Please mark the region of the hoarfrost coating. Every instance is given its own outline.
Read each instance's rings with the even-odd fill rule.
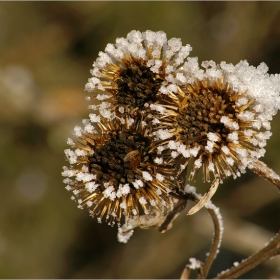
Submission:
[[[237,177],[253,162],[265,154],[264,148],[271,135],[270,128],[270,122],[279,109],[280,105],[280,74],[272,75],[267,74],[268,67],[262,62],[258,67],[250,66],[247,61],[242,61],[235,66],[224,62],[217,64],[212,61],[203,61],[201,69],[196,59],[188,58],[181,69],[188,82],[184,85],[178,85],[176,91],[169,91],[170,101],[160,105],[166,109],[161,111],[160,123],[154,123],[156,137],[163,140],[168,139],[171,141],[164,148],[173,150],[172,157],[178,157],[179,164],[187,166],[193,157],[194,161],[188,179],[193,179],[199,170],[203,170],[203,181],[211,181],[210,173],[223,179],[229,176]],[[196,155],[190,155],[191,148],[200,150]]]
[[[97,93],[95,98],[101,102],[100,113],[108,119],[116,117],[101,109],[103,101],[110,99],[111,107],[118,106],[129,106],[142,109],[149,104],[157,110],[161,112],[165,108],[155,104],[162,94],[168,94],[168,90],[176,90],[178,84],[182,84],[186,81],[182,73],[177,73],[185,61],[192,49],[190,45],[182,46],[181,39],[175,38],[168,40],[166,34],[161,31],[156,32],[150,31],[142,32],[133,30],[129,33],[126,38],[117,38],[115,44],[108,44],[104,52],[100,52],[98,58],[93,64],[93,69],[90,71],[93,77],[89,79],[85,87],[85,91]]]
[[[179,38],[168,39],[163,31],[149,31],[142,32],[133,30],[125,37],[117,38],[115,43],[107,45],[104,52],[100,52],[95,62],[85,89],[90,95],[85,99],[91,102],[89,118],[83,121],[84,127],[75,126],[73,132],[74,138],[68,138],[67,142],[71,147],[65,150],[65,156],[71,167],[64,167],[62,174],[65,178],[66,189],[73,193],[71,198],[78,203],[78,208],[88,208],[91,216],[97,216],[99,223],[104,218],[111,226],[115,223],[124,230],[119,230],[119,241],[126,242],[132,233],[124,232],[131,230],[130,225],[145,227],[157,225],[174,208],[174,197],[182,193],[189,180],[195,180],[201,170],[203,182],[212,182],[210,189],[201,199],[200,207],[211,207],[209,200],[223,180],[230,176],[237,177],[264,155],[267,141],[271,136],[270,123],[280,106],[280,75],[268,75],[268,67],[263,63],[256,67],[252,66],[244,59],[235,65],[224,62],[218,64],[210,59],[199,64],[198,58],[189,56],[192,47],[188,44],[184,46]]]

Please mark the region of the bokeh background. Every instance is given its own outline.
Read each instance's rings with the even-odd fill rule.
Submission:
[[[0,278],[178,278],[189,258],[194,257],[203,260],[210,247],[213,230],[211,220],[205,209],[192,216],[187,216],[183,213],[176,220],[171,230],[162,234],[153,229],[145,230],[137,229],[128,244],[121,244],[116,240],[117,230],[88,217],[88,212],[79,210],[64,187],[61,176],[62,166],[66,164],[63,151],[67,148],[66,141],[75,125],[80,125],[82,120],[89,114],[85,97],[84,86],[90,76],[89,71],[99,52],[105,49],[106,43],[113,43],[117,37],[124,37],[131,30],[164,30],[169,38],[181,37],[183,44],[189,44],[194,48],[190,56],[198,56],[200,63],[204,60],[227,61],[235,64],[244,59],[255,66],[264,61],[269,67],[269,73],[280,73],[280,2],[0,2],[0,232]],[[249,171],[240,178],[226,180],[212,200],[221,210],[225,224],[224,238],[221,250],[209,275],[213,276],[260,249],[280,229],[280,212],[279,193],[275,187],[263,179]],[[280,174],[280,113],[272,121],[273,136],[269,141],[263,161]],[[280,257],[276,257],[241,277],[246,278],[280,278]],[[197,183],[198,192],[205,192],[208,186]]]

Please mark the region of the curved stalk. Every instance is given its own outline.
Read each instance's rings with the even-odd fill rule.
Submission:
[[[212,241],[212,245],[209,253],[206,259],[204,265],[202,262],[196,261],[197,265],[198,266],[194,269],[199,269],[198,275],[198,279],[205,279],[207,276],[214,260],[218,252],[221,243],[223,231],[223,227],[222,218],[218,207],[217,207],[210,201],[208,201],[204,206],[208,211],[213,221],[214,227],[214,236]],[[189,279],[191,271],[193,264],[191,265],[187,265],[184,269],[181,275],[181,279]],[[193,189],[191,194],[194,196],[190,196],[189,199],[199,204],[201,200],[195,192]]]
[[[238,265],[216,276],[214,279],[235,279],[250,270],[262,263],[275,256],[280,254],[280,231],[266,246],[255,254],[251,256],[243,261]]]
[[[280,190],[280,176],[278,175],[264,163],[262,161],[256,160],[249,167],[253,172],[269,181],[278,188],[279,192]]]
[[[201,278],[206,278],[208,274],[211,267],[220,247],[223,233],[223,226],[222,217],[218,208],[213,204],[208,202],[206,206],[207,209],[212,218],[214,226],[214,236],[212,242],[212,246],[211,248],[208,256],[203,267],[202,266],[203,277]]]

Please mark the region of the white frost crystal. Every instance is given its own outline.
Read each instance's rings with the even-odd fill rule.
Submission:
[[[252,66],[245,60],[235,65],[224,62],[218,64],[211,60],[202,62],[200,67],[197,57],[189,57],[192,47],[188,45],[183,46],[181,39],[175,38],[168,39],[163,31],[154,32],[149,30],[142,32],[133,30],[125,37],[117,38],[114,44],[108,44],[104,52],[100,52],[90,71],[92,75],[84,89],[95,96],[85,98],[94,103],[88,107],[96,113],[90,113],[89,118],[83,121],[84,127],[75,126],[73,132],[74,137],[66,141],[70,148],[65,150],[66,158],[70,164],[70,168],[64,167],[62,173],[67,190],[73,193],[72,199],[78,202],[78,208],[88,207],[91,216],[97,216],[99,222],[105,217],[112,226],[117,221],[119,228],[118,238],[120,242],[127,242],[136,226],[146,227],[158,225],[160,220],[174,208],[170,193],[180,175],[188,172],[188,179],[194,179],[199,170],[203,170],[204,181],[222,180],[229,176],[237,177],[264,155],[267,141],[271,136],[271,120],[280,108],[280,74],[269,75],[265,62],[256,67]],[[103,146],[114,138],[115,128],[122,125],[121,141],[116,143],[108,149],[109,158],[104,160],[103,153],[99,153]],[[204,206],[215,211],[222,226],[218,209],[209,200]],[[130,146],[130,142],[139,131],[143,132],[137,145]],[[200,263],[191,257],[189,267],[195,269],[200,267]],[[187,185],[183,191],[196,195],[195,188]],[[157,144],[147,148],[144,155],[140,154],[150,141]],[[143,160],[147,161],[149,165],[144,168]],[[162,171],[165,165],[169,172]],[[91,162],[95,155],[98,160]],[[111,160],[116,154],[117,160]],[[167,185],[167,179],[173,182]],[[126,224],[120,226],[124,219]],[[110,175],[103,173],[110,171]]]

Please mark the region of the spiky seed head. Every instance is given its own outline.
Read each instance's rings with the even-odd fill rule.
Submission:
[[[178,163],[183,166],[182,170],[189,169],[188,179],[194,179],[198,171],[202,170],[202,181],[212,181],[213,177],[222,180],[229,176],[237,177],[253,161],[264,155],[266,142],[271,137],[270,126],[270,121],[279,108],[280,104],[279,91],[279,75],[268,75],[266,66],[262,64],[257,68],[249,66],[247,62],[241,62],[235,66],[224,63],[217,65],[213,62],[202,62],[206,70],[199,69],[192,60],[183,65],[182,71],[190,82],[178,88],[176,93],[170,92],[169,96],[172,101],[162,107],[166,109],[159,124],[155,124],[159,131],[166,131],[170,136],[165,148],[171,150],[171,156],[178,159]],[[194,68],[191,75],[190,68]]]
[[[116,106],[122,109],[123,107],[128,106],[132,108],[137,108],[148,111],[151,104],[161,103],[162,96],[168,93],[169,89],[176,89],[176,83],[182,83],[183,76],[176,77],[176,73],[191,51],[190,45],[182,46],[181,39],[173,38],[168,41],[166,35],[163,31],[156,32],[148,31],[147,32],[133,31],[129,32],[126,38],[117,38],[115,44],[108,44],[104,52],[100,52],[99,56],[93,65],[91,72],[92,76],[86,85],[85,89],[89,92],[94,92],[96,99],[100,101],[99,110],[104,117],[111,119],[116,115],[107,111],[115,110]],[[93,109],[99,109],[94,105],[89,107]]]
[[[177,188],[177,183],[172,181],[170,177],[174,174],[175,167],[168,163],[163,163],[163,158],[157,155],[157,143],[150,136],[149,127],[140,125],[144,117],[137,115],[127,115],[123,121],[116,117],[114,120],[104,122],[97,123],[99,134],[96,130],[80,129],[76,135],[80,140],[75,145],[74,141],[68,141],[73,148],[65,150],[66,157],[70,163],[70,168],[65,167],[63,174],[66,178],[67,189],[73,192],[74,198],[78,203],[80,208],[88,207],[92,216],[97,216],[100,221],[104,216],[108,223],[113,224],[117,221],[119,226],[123,220],[123,214],[126,220],[143,215],[152,214],[154,211],[165,208],[169,203],[170,198],[168,194],[171,190]],[[162,160],[154,161],[155,157]]]

